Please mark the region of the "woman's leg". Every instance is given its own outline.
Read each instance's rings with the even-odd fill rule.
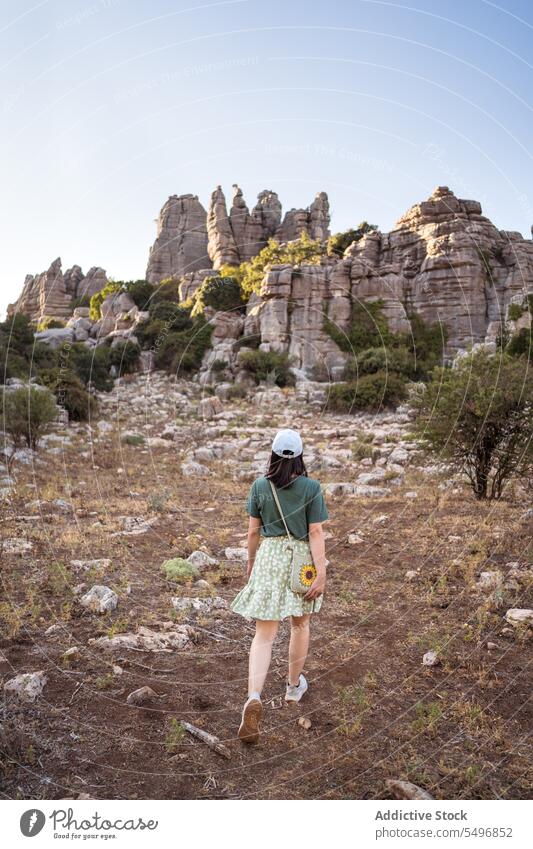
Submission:
[[[248,694],[252,695],[253,693],[260,694],[262,690],[270,664],[272,651],[272,645],[277,633],[279,623],[275,620],[256,620],[256,632],[251,645],[249,659],[249,687]]]
[[[309,645],[310,623],[310,614],[306,614],[299,617],[291,616],[291,632],[289,648],[289,684],[298,685],[300,673],[302,672],[308,652]]]

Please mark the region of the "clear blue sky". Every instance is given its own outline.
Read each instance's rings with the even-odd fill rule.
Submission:
[[[529,237],[533,216],[532,121],[533,11],[529,0],[406,0],[239,0],[209,3],[198,0],[2,0],[0,7],[1,223],[2,241],[0,311],[19,294],[25,274],[40,272],[59,254],[64,267],[102,265],[114,279],[143,278],[158,211],[169,194],[196,193],[206,206],[211,190],[220,182],[230,198],[232,182],[239,182],[250,207],[262,188],[276,189],[285,208],[307,206],[320,189],[329,193],[334,231],[366,219],[386,230],[413,203],[428,196],[437,184],[449,185],[459,196],[480,199],[485,213],[502,229],[518,230]]]

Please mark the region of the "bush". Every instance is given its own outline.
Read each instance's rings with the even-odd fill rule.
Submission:
[[[149,305],[150,320],[157,320],[165,323],[169,329],[181,330],[191,328],[192,322],[189,310],[171,301],[162,300],[160,301],[155,301]]]
[[[532,328],[521,328],[518,332],[514,334],[508,342],[505,349],[506,353],[512,357],[519,357],[523,356],[532,362],[533,358],[533,347]]]
[[[414,434],[425,443],[429,451],[438,453],[449,461],[458,470],[464,470],[478,499],[500,498],[505,484],[511,476],[527,477],[533,465],[533,384],[528,375],[529,363],[521,358],[514,359],[506,355],[491,356],[486,351],[479,351],[461,359],[454,369],[436,368],[432,381],[421,396],[414,397],[411,403],[418,413]]]
[[[22,314],[18,314],[12,318],[0,323],[0,382],[3,382],[12,377],[28,380],[31,373],[31,353],[34,337],[34,332],[28,317]]]
[[[325,246],[318,240],[313,240],[304,231],[299,239],[289,242],[283,246],[274,239],[270,239],[265,247],[254,257],[250,261],[244,262],[237,268],[223,267],[220,271],[221,275],[231,274],[240,284],[244,299],[248,299],[253,292],[259,293],[267,267],[272,264],[284,264],[299,265],[304,263],[311,264],[319,264],[322,257],[325,253]]]
[[[72,299],[70,304],[70,308],[73,312],[77,307],[90,307],[90,303],[91,297],[88,293],[83,295]]]
[[[126,374],[134,372],[138,366],[141,350],[139,345],[129,340],[124,340],[109,349],[109,365],[114,366],[120,374]]]
[[[174,331],[163,336],[163,340],[155,352],[155,361],[156,367],[166,369],[171,373],[182,372],[192,372],[200,367],[204,353],[210,346],[212,326],[206,322],[202,315],[194,319],[190,328],[182,331]]]
[[[383,300],[377,300],[372,302],[355,302],[352,307],[352,316],[348,328],[342,330],[325,316],[324,321],[324,329],[342,351],[355,355],[369,348],[379,348],[387,345],[390,339],[387,321],[382,312],[383,306]]]
[[[4,432],[10,435],[16,448],[19,448],[24,441],[29,448],[36,449],[43,431],[48,424],[57,419],[57,408],[51,393],[43,389],[29,384],[12,391],[3,390],[3,403],[2,426]]]
[[[79,377],[70,369],[56,367],[42,372],[41,377],[42,381],[54,394],[60,407],[64,408],[68,413],[70,419],[77,421],[84,421],[95,415],[97,406],[95,400],[87,391]]]
[[[163,280],[154,287],[154,291],[152,296],[151,303],[155,303],[161,301],[168,301],[176,303],[180,301],[179,282],[176,278],[171,277]]]
[[[405,382],[398,374],[383,371],[362,376],[358,380],[344,383],[332,384],[327,401],[327,408],[335,411],[353,413],[364,410],[371,411],[377,411],[384,408],[393,408],[406,397]]]
[[[370,224],[363,220],[355,229],[351,229],[331,235],[327,242],[327,254],[330,256],[342,256],[347,248],[355,241],[359,241],[366,233],[378,230],[377,225]]]
[[[259,350],[251,350],[241,349],[238,359],[239,365],[245,370],[252,374],[257,384],[264,381],[283,387],[290,385],[294,385],[295,381],[294,377],[290,370],[290,359],[288,354],[284,352],[267,352]]]
[[[130,296],[138,308],[143,311],[148,310],[151,302],[151,298],[155,290],[155,287],[147,281],[143,279],[144,280],[129,281],[123,285]]]
[[[115,292],[119,291],[123,285],[115,281],[110,281],[99,291],[94,294],[90,299],[90,318],[94,321],[101,319],[101,308],[102,304],[107,297]]]
[[[523,314],[527,311],[527,307],[516,303],[511,303],[508,307],[507,315],[508,319],[512,321],[516,321],[520,319]]]
[[[205,307],[210,307],[217,311],[228,311],[239,310],[244,306],[242,298],[242,294],[240,285],[236,277],[232,276],[210,276],[205,278],[202,284],[195,294],[195,304],[191,315],[196,315],[204,312]]]
[[[368,374],[374,374],[381,371],[392,372],[406,376],[411,374],[411,359],[409,351],[404,347],[395,349],[382,347],[383,348],[370,348],[364,351],[357,357],[348,361],[345,367],[343,377],[347,382]]]
[[[67,324],[63,321],[52,317],[45,317],[42,321],[37,324],[37,332],[42,331],[50,329],[60,329],[64,328]]]
[[[193,578],[198,578],[200,573],[196,566],[184,559],[178,557],[166,561],[161,565],[161,570],[164,574],[167,581],[178,583],[185,583]]]

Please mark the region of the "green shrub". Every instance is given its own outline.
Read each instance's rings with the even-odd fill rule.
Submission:
[[[12,318],[0,323],[0,383],[10,378],[17,378],[28,380],[31,375],[31,353],[34,337],[33,328],[28,317],[22,314],[18,314]]]
[[[130,433],[125,435],[122,440],[124,444],[135,446],[139,446],[144,444],[145,440],[144,436],[141,434]]]
[[[518,332],[512,335],[505,348],[506,353],[512,357],[518,357],[525,356],[528,360],[533,361],[533,347],[532,328],[521,328]]]
[[[179,302],[180,298],[179,288],[180,284],[178,279],[170,277],[161,281],[154,287],[154,291],[152,296],[151,303],[162,301]]]
[[[83,421],[95,415],[97,407],[95,399],[89,394],[79,377],[72,370],[62,367],[42,371],[41,376],[42,381],[55,395],[59,405],[67,411],[70,419],[77,421]]]
[[[38,323],[36,328],[38,332],[50,329],[61,329],[65,327],[66,323],[59,319],[49,316],[42,319],[42,321]]]
[[[343,330],[324,316],[324,329],[342,351],[355,355],[370,348],[379,348],[387,345],[390,339],[387,321],[382,312],[383,304],[382,299],[371,302],[355,302],[352,306],[352,313],[349,326]]]
[[[110,348],[106,345],[99,345],[92,349],[81,343],[73,343],[65,353],[63,361],[67,361],[69,366],[86,386],[90,383],[99,391],[109,391],[113,385],[113,381],[109,376],[110,356]]]
[[[518,321],[527,310],[525,306],[515,303],[510,303],[507,312],[507,316],[509,320],[514,321]]]
[[[251,350],[241,349],[238,360],[241,367],[250,373],[254,378],[257,384],[263,381],[275,384],[281,387],[290,385],[294,385],[295,380],[290,370],[290,366],[291,362],[288,354],[284,352],[267,352],[259,350]]]
[[[162,301],[155,301],[150,304],[149,311],[151,320],[157,320],[165,323],[168,329],[182,330],[192,328],[192,322],[189,310],[172,301],[160,300]]]
[[[364,375],[356,381],[335,384],[331,386],[327,402],[327,408],[334,411],[353,413],[364,410],[371,411],[377,411],[384,408],[394,407],[406,397],[405,383],[401,377],[395,373],[377,372],[373,374]]]
[[[109,281],[103,288],[92,296],[90,300],[90,318],[94,321],[101,319],[101,306],[108,296],[118,291],[122,288],[122,284],[115,281]]]
[[[204,353],[210,346],[212,327],[202,316],[197,316],[189,329],[180,331],[173,331],[163,336],[162,343],[156,347],[155,356],[155,363],[157,368],[165,369],[172,373],[183,372],[192,372],[200,367]]]
[[[240,285],[244,298],[248,299],[253,292],[259,293],[267,267],[272,264],[282,264],[287,263],[292,265],[309,264],[319,264],[322,257],[325,253],[325,246],[318,240],[313,240],[304,231],[299,239],[289,242],[283,246],[274,239],[270,239],[265,247],[254,257],[249,261],[241,263],[238,268],[224,266],[219,272],[222,276],[229,275],[235,278]]]
[[[129,281],[123,284],[126,290],[138,308],[143,311],[148,310],[155,287],[147,281],[143,279],[139,280]]]
[[[228,311],[239,310],[244,306],[242,298],[241,287],[235,276],[210,276],[205,278],[202,284],[195,294],[194,301],[194,307],[192,311],[193,316],[204,312],[205,307],[210,307],[217,311]]]
[[[118,370],[119,374],[126,374],[134,372],[138,366],[141,350],[139,345],[129,340],[125,340],[118,343],[109,349],[109,365],[114,366]]]
[[[511,476],[527,477],[533,465],[533,383],[528,375],[529,364],[525,358],[512,358],[505,354],[492,356],[483,350],[462,358],[455,368],[437,368],[425,392],[410,401],[418,414],[413,431],[415,436],[422,440],[429,451],[449,460],[456,471],[465,471],[477,499],[500,498],[505,484]]]
[[[410,375],[411,369],[411,359],[409,351],[405,348],[370,348],[362,352],[355,358],[348,361],[345,367],[343,376],[344,380],[351,381],[364,375],[371,374],[382,371],[394,372],[405,376]]]
[[[77,307],[90,307],[90,303],[91,297],[88,293],[83,295],[72,299],[70,304],[70,308],[73,312]]]
[[[327,254],[330,256],[342,256],[347,248],[355,241],[359,241],[366,233],[378,230],[378,227],[363,220],[355,229],[351,229],[331,235],[327,242]]]
[[[3,396],[2,423],[2,430],[11,436],[15,447],[20,447],[24,441],[29,448],[36,449],[45,427],[57,418],[58,411],[53,396],[45,390],[29,384],[11,391],[4,390]]]
[[[195,566],[185,559],[177,557],[166,561],[162,564],[161,569],[167,581],[175,583],[185,583],[194,578],[198,578],[200,573],[196,566]]]

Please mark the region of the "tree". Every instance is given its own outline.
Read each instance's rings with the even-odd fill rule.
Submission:
[[[458,469],[464,469],[477,499],[496,499],[501,497],[506,482],[512,477],[526,477],[533,464],[533,385],[530,366],[525,358],[514,359],[505,354],[492,356],[483,350],[463,357],[454,368],[435,368],[433,378],[422,395],[413,398],[412,403],[418,414],[414,427],[414,433],[426,446],[429,451],[438,452]]]
[[[3,390],[2,430],[9,434],[15,447],[18,448],[25,442],[28,447],[35,450],[46,426],[57,418],[58,412],[54,399],[50,392],[43,388],[28,384],[13,390]]]
[[[367,233],[378,230],[377,225],[370,224],[366,221],[362,221],[356,228],[352,228],[345,231],[334,234],[329,237],[327,244],[327,254],[330,256],[343,256],[345,251],[353,242],[358,241]]]
[[[217,311],[228,311],[239,310],[244,306],[241,295],[241,288],[239,283],[235,276],[218,276],[214,275],[205,278],[202,284],[195,294],[195,304],[191,314],[193,316],[203,313],[207,305]]]
[[[259,293],[267,266],[274,264],[288,264],[292,265],[309,264],[319,264],[322,257],[325,253],[325,248],[320,240],[312,240],[304,230],[299,239],[291,241],[285,244],[281,244],[274,239],[270,239],[265,247],[254,257],[249,261],[241,263],[237,268],[224,266],[219,270],[222,276],[233,276],[240,283],[243,294],[246,299],[254,292]]]

